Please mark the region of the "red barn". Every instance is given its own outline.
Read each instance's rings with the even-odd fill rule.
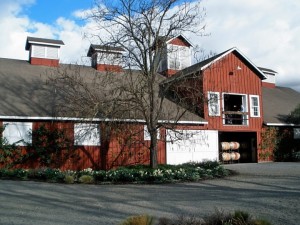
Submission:
[[[286,128],[295,133],[295,138],[300,138],[296,135],[300,125],[289,123],[285,119],[300,102],[300,93],[288,88],[277,87],[275,83],[276,72],[269,69],[258,67],[235,47],[196,64],[192,65],[192,44],[184,36],[179,36],[165,39],[166,43],[158,47],[163,48],[158,76],[161,83],[157,88],[169,86],[172,93],[167,96],[163,106],[166,113],[159,118],[159,122],[166,125],[159,129],[158,158],[159,163],[177,164],[190,161],[215,160],[238,163],[272,160],[273,147],[268,145],[268,150],[271,154],[265,154],[265,148],[264,143],[266,131],[271,127],[277,127]],[[80,117],[74,112],[70,111],[62,113],[57,110],[57,101],[61,100],[55,91],[48,86],[48,74],[60,68],[65,71],[78,70],[84,79],[89,79],[93,76],[104,76],[109,71],[118,79],[122,78],[123,70],[118,62],[125,50],[120,48],[91,45],[87,55],[91,58],[92,66],[63,65],[59,63],[59,57],[60,47],[65,44],[59,40],[28,37],[25,49],[29,51],[29,60],[0,59],[1,86],[0,91],[2,98],[0,102],[0,124],[6,127],[2,134],[9,143],[16,143],[21,146],[23,152],[30,151],[20,140],[30,143],[35,143],[34,132],[43,126],[50,130],[64,130],[66,138],[72,143],[65,152],[55,158],[46,166],[57,167],[64,169],[82,169],[86,168],[103,169],[109,169],[117,166],[149,163],[149,137],[142,115],[131,112],[119,119],[117,128],[110,129],[110,123],[117,120],[100,116],[87,118]],[[177,133],[165,124],[177,120],[176,116],[179,112],[185,112],[178,122],[177,129],[182,137],[175,141]],[[26,163],[26,167],[39,167],[41,163],[33,160]],[[180,102],[173,96],[178,96],[186,102]]]

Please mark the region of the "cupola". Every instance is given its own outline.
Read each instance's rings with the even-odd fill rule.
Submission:
[[[122,70],[122,57],[125,52],[124,48],[119,47],[115,47],[102,45],[97,45],[91,44],[87,54],[88,57],[91,57],[91,66],[97,70],[100,71],[121,72]]]
[[[173,75],[179,71],[187,67],[191,66],[192,62],[192,48],[193,46],[190,41],[182,35],[178,35],[178,36],[170,38],[162,37],[160,38],[166,42],[161,44],[160,45],[159,43],[158,48],[160,48],[160,62],[158,70],[158,72],[168,77],[172,76]]]
[[[59,40],[41,38],[33,37],[27,37],[26,46],[25,45],[25,50],[29,51],[29,62],[33,65],[42,65],[47,66],[58,67],[59,63],[60,53],[60,47],[65,44],[64,43],[63,41]]]
[[[262,86],[264,87],[275,88],[276,84],[276,81],[275,76],[277,73],[276,71],[269,69],[261,67],[258,67],[263,73],[265,75],[266,79],[262,80]]]

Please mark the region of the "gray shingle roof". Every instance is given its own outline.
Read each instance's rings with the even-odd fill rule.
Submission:
[[[30,49],[30,45],[33,43],[48,44],[55,45],[59,46],[64,45],[64,42],[60,40],[50,39],[43,38],[31,37],[27,37],[25,48],[25,50],[29,50]]]
[[[262,88],[263,98],[263,107],[264,119],[264,123],[271,124],[269,123],[280,124],[288,124],[286,120],[287,118],[290,114],[300,103],[300,93],[290,88],[284,87],[268,88],[264,87]]]
[[[0,106],[0,118],[4,118],[11,119],[19,117],[29,118],[43,119],[47,118],[54,119],[58,117],[73,118],[81,116],[70,110],[66,113],[64,113],[57,111],[58,90],[54,90],[52,86],[48,84],[48,76],[56,72],[57,68],[37,65],[31,65],[28,61],[11,59],[0,58],[0,93],[1,97]],[[69,71],[80,70],[81,77],[95,86],[93,78],[96,76],[101,76],[105,75],[88,66],[70,65],[61,64],[59,69]],[[184,111],[184,109],[178,106],[169,100],[165,100],[162,114],[159,119],[162,120],[168,120],[176,114]],[[188,112],[179,120],[184,121],[201,123],[206,121],[204,119],[190,112]],[[122,115],[124,120],[127,115],[128,119],[142,119],[144,118],[134,111],[128,111],[126,115]],[[121,79],[124,74],[120,73],[115,74],[108,74],[116,79]],[[115,85],[112,83],[107,83],[107,85]],[[100,116],[97,117],[100,119],[108,119],[106,118],[99,118]],[[160,79],[164,79],[162,76]],[[80,107],[85,107],[81,105]]]
[[[116,47],[103,45],[99,45],[91,44],[88,51],[87,56],[91,57],[93,53],[98,51],[113,52],[125,52],[125,50],[121,47]]]
[[[193,65],[182,70],[178,72],[174,75],[167,79],[165,82],[171,82],[175,80],[183,78],[192,74],[203,69],[205,67],[209,65],[220,58],[221,58],[227,54],[228,53],[233,52],[233,53],[238,55],[249,67],[249,68],[253,69],[253,70],[261,79],[265,79],[266,78],[262,71],[260,70],[246,58],[245,57],[237,48],[232,48],[206,59]]]

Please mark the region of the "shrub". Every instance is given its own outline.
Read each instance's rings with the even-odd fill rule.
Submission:
[[[27,147],[26,153],[21,156],[17,162],[17,163],[21,165],[25,165],[29,162],[35,162],[40,167],[51,167],[49,166],[58,167],[69,158],[74,157],[73,152],[71,148],[71,142],[68,138],[64,130],[53,127],[47,127],[44,124],[37,128],[33,130],[30,134],[32,137],[32,143],[25,143]]]
[[[120,224],[122,225],[153,225],[154,223],[154,218],[150,216],[146,215],[138,215],[140,216],[135,216],[127,218],[123,223]]]
[[[213,214],[206,216],[204,219],[198,218],[194,216],[180,216],[175,219],[160,218],[159,221],[158,225],[270,225],[272,224],[265,220],[256,219],[252,219],[248,212],[240,211],[236,211],[233,213],[225,213],[224,211],[216,210]]]
[[[198,181],[202,179],[217,177],[222,177],[228,175],[228,171],[218,163],[214,162],[206,162],[204,163],[192,163],[174,166],[170,165],[160,165],[156,170],[146,166],[139,166],[121,167],[117,169],[106,171],[102,170],[96,171],[90,168],[79,171],[70,171],[72,170],[63,171],[56,169],[49,168],[31,169],[27,170],[21,169],[10,170],[6,169],[0,169],[0,178],[30,179],[54,182],[69,182],[73,183],[72,179],[76,182],[77,180],[82,183],[90,183],[85,180],[92,180],[91,183],[98,182],[128,183],[130,182],[141,183],[162,183],[175,182]],[[76,178],[82,179],[82,182]],[[72,177],[65,178],[70,175]]]
[[[86,184],[90,184],[94,183],[94,178],[90,175],[83,175],[79,177],[79,182],[82,183]]]
[[[65,183],[69,184],[73,184],[75,182],[75,178],[74,175],[72,175],[66,174],[64,180]]]

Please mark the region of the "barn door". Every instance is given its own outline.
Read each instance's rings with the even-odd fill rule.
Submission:
[[[219,160],[218,155],[218,132],[211,130],[177,130],[175,131],[171,130],[167,130],[167,141],[166,148],[167,152],[166,156],[167,160],[167,164],[172,164],[176,165],[188,162],[199,162],[207,160]]]

